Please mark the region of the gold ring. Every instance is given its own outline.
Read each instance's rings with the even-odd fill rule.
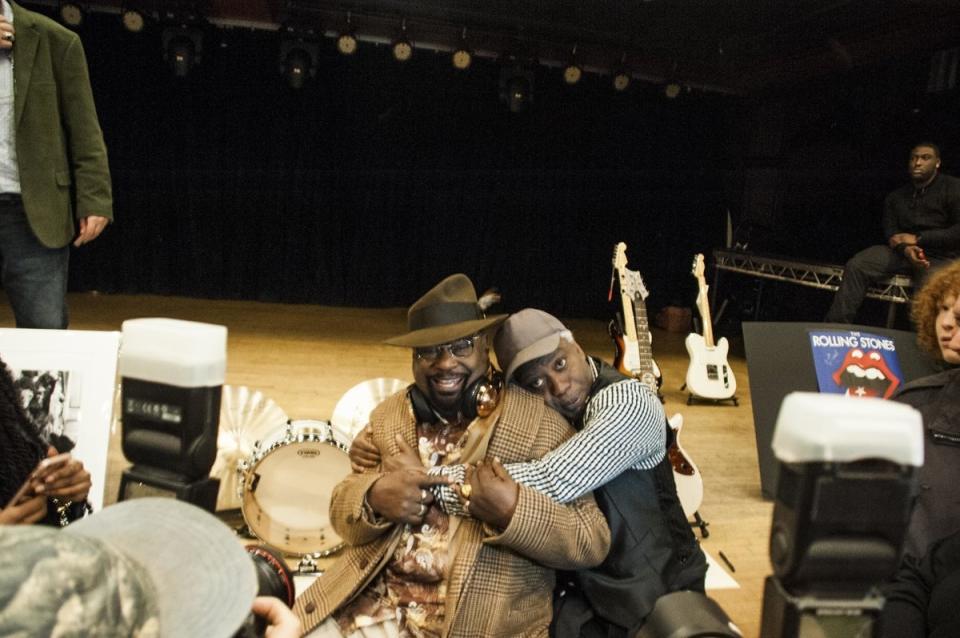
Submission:
[[[428,509],[426,504],[422,503],[421,503],[418,516],[422,517],[426,514],[427,510]]]
[[[465,499],[469,499],[472,493],[472,487],[470,483],[463,483],[460,487],[461,493]]]

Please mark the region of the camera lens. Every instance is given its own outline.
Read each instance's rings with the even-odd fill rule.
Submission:
[[[294,605],[295,591],[293,577],[282,555],[274,549],[259,545],[247,545],[246,549],[251,556],[257,573],[259,596],[270,596],[278,598],[290,607]]]

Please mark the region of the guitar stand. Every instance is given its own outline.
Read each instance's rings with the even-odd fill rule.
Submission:
[[[694,517],[694,521],[688,523],[692,527],[699,527],[701,536],[704,539],[708,538],[710,534],[707,528],[709,526],[709,522],[705,521],[701,516],[697,510],[693,515]]]
[[[724,399],[714,399],[699,397],[690,393],[685,404],[690,405],[696,402],[714,404],[714,405],[729,401],[732,402],[733,406],[739,406],[738,398],[734,396]]]
[[[691,405],[695,402],[718,404],[727,401],[731,401],[734,406],[739,406],[738,398],[735,395],[724,399],[714,399],[696,396],[692,393],[688,393],[688,397],[686,403],[687,405]],[[687,386],[685,382],[680,389],[683,392]]]

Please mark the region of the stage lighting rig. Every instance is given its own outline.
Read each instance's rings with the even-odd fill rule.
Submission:
[[[162,37],[162,43],[165,61],[169,64],[175,76],[182,78],[187,76],[192,68],[200,62],[202,54],[203,33],[200,28],[182,25],[174,27],[168,27],[163,30]]]
[[[413,52],[413,46],[406,33],[406,21],[403,19],[400,34],[391,44],[391,51],[395,60],[399,62],[405,62],[412,58]]]
[[[351,14],[349,11],[346,18],[347,26],[336,39],[336,46],[338,51],[344,55],[352,55],[357,52],[358,44],[353,25],[351,23]]]
[[[508,107],[511,112],[518,113],[526,110],[533,100],[534,78],[533,72],[524,66],[513,64],[501,68],[499,85],[500,93],[500,98]]]
[[[121,21],[124,27],[128,32],[135,33],[140,33],[144,28],[146,24],[146,16],[143,10],[131,3],[125,3],[121,9]]]
[[[468,69],[472,63],[473,54],[466,40],[466,27],[464,27],[459,44],[453,52],[451,56],[451,63],[456,70],[462,71]]]
[[[574,45],[570,58],[563,70],[563,78],[565,83],[572,86],[578,83],[581,79],[583,74],[583,70],[576,60],[577,45]]]
[[[58,11],[61,21],[66,25],[73,28],[79,27],[83,24],[85,17],[85,11],[79,2],[66,1],[68,2],[60,2]]]
[[[315,77],[319,56],[319,47],[317,35],[311,30],[300,30],[289,28],[281,40],[280,53],[280,70],[290,87],[294,89],[301,89],[307,78]]]

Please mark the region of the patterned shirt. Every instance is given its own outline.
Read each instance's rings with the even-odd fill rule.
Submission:
[[[626,379],[604,388],[588,399],[582,420],[583,428],[575,435],[543,457],[526,463],[511,463],[504,466],[515,481],[535,489],[561,503],[567,503],[607,483],[627,469],[645,470],[655,467],[666,455],[665,412],[660,401],[647,386],[635,379]],[[451,514],[464,515],[459,499],[449,486],[438,486],[433,489],[444,509]],[[461,483],[465,477],[464,465],[433,469],[431,473],[446,475]],[[588,358],[595,376],[598,370],[595,362]]]
[[[393,619],[399,623],[401,637],[432,638],[441,636],[444,622],[447,581],[453,557],[449,550],[450,539],[449,516],[434,503],[429,508],[422,524],[417,526],[405,525],[397,548],[385,569],[352,601],[335,614],[342,633],[348,635],[355,630]],[[417,426],[420,461],[428,468],[460,461],[467,424],[442,422],[435,424],[422,423]]]

